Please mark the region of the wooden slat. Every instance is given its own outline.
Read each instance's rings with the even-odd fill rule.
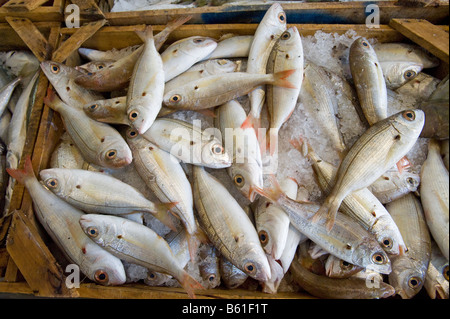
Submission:
[[[2,7],[10,11],[30,11],[37,8],[48,1],[49,0],[10,0]]]
[[[437,57],[448,64],[449,62],[449,34],[426,20],[420,19],[392,19],[389,25],[400,32],[411,40],[424,48]]]
[[[76,297],[78,294],[72,289],[68,289],[65,285],[65,280],[62,270],[34,228],[22,212],[16,211],[13,216],[12,222],[6,245],[8,252],[12,258],[28,284],[35,294],[39,296],[54,297]]]
[[[80,19],[87,19],[91,21],[95,20],[104,19],[105,19],[105,17],[102,11],[98,6],[94,0],[71,0],[70,3],[75,4],[79,7],[80,13]]]
[[[27,45],[39,61],[44,61],[50,57],[50,53],[53,48],[49,44],[46,39],[33,23],[28,19],[24,18],[6,17],[7,21],[20,37]]]
[[[7,264],[4,280],[6,282],[16,282],[20,281],[21,277],[20,272],[17,266],[12,258],[10,257]]]
[[[54,61],[62,63],[70,54],[79,48],[82,44],[99,30],[107,21],[104,19],[98,21],[89,23],[77,29],[71,37],[64,42],[62,44],[54,53],[52,59]]]
[[[27,295],[33,295],[33,292],[27,283],[25,282],[10,283],[8,282],[0,282],[0,293],[16,294]]]

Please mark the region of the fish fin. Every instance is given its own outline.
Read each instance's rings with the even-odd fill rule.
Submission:
[[[272,186],[272,188],[266,189],[262,189],[256,186],[253,187],[253,191],[262,196],[268,199],[273,202],[277,202],[283,195],[284,194],[275,176],[274,175],[270,175],[270,179]]]
[[[405,155],[403,158],[396,163],[397,168],[400,174],[405,170],[411,167],[412,165],[408,158]]]
[[[23,184],[25,183],[26,179],[35,177],[35,176],[30,156],[27,156],[25,160],[24,169],[17,169],[7,168],[6,170],[11,177],[12,177],[20,183]]]
[[[260,128],[260,119],[259,117],[255,117],[251,112],[244,121],[241,126],[241,129],[253,128],[257,133],[257,129]]]
[[[192,234],[186,233],[187,239],[188,247],[190,258],[190,259],[193,263],[195,260],[199,244],[199,240],[197,238],[195,234]]]
[[[196,297],[194,291],[196,289],[205,289],[201,284],[185,271],[183,271],[182,278],[180,279],[180,283],[187,293],[190,299],[196,299]]]
[[[145,43],[149,40],[153,39],[153,29],[151,25],[147,25],[147,26],[144,31],[135,31],[135,32],[141,40]]]
[[[290,69],[292,70],[287,70],[278,72],[273,74],[274,78],[272,85],[288,88],[296,89],[297,87],[289,81],[285,79],[293,74],[295,71],[296,73],[296,69]]]
[[[168,28],[171,30],[175,30],[175,29],[189,21],[194,16],[190,15],[183,15],[185,16],[181,16],[169,21],[166,26]]]
[[[62,103],[62,102],[59,98],[55,93],[55,92],[52,88],[48,87],[47,90],[47,96],[44,97],[44,103],[53,110],[57,111],[58,107],[58,104]]]
[[[311,222],[316,223],[322,220],[325,220],[326,228],[328,231],[332,231],[331,230],[334,225],[337,212],[339,207],[341,203],[341,200],[340,200],[334,196],[329,196],[322,205],[319,209],[314,215],[311,220]]]
[[[271,156],[273,156],[278,149],[278,135],[279,129],[275,128],[270,128],[267,133],[266,140],[266,146],[269,150]]]
[[[199,110],[195,111],[205,116],[209,117],[216,118],[216,116],[215,112],[211,109],[201,109],[203,110]]]
[[[165,225],[171,229],[171,230],[176,231],[176,228],[173,221],[171,215],[173,215],[169,213],[174,206],[178,203],[174,203],[170,202],[172,203],[163,203],[155,204],[156,211],[154,215],[154,216]]]

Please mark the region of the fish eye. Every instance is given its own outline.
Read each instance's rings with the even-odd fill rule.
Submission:
[[[411,79],[416,76],[417,73],[415,71],[411,70],[408,70],[404,72],[404,78],[407,79]]]
[[[421,279],[417,277],[410,277],[408,281],[408,285],[409,287],[414,289],[418,287],[421,283]]]
[[[344,270],[346,270],[351,269],[353,265],[352,264],[347,262],[348,261],[341,260],[340,264],[340,268]]]
[[[216,277],[215,274],[210,274],[208,278],[208,279],[210,282],[214,281]]]
[[[382,241],[382,245],[384,248],[388,248],[389,249],[393,247],[393,243],[392,239],[388,238],[384,238]]]
[[[266,231],[262,230],[258,232],[259,239],[263,247],[268,243],[269,239],[268,233]]]
[[[447,280],[448,282],[449,278],[449,267],[447,264],[444,268],[442,273],[446,281]]]
[[[108,159],[112,159],[116,158],[117,154],[117,151],[113,149],[108,151],[107,150],[106,157]]]
[[[100,269],[95,272],[94,277],[95,281],[102,284],[106,284],[109,280],[109,277],[106,271]]]
[[[281,36],[281,39],[286,40],[288,40],[291,36],[291,35],[289,31],[285,31]]]
[[[52,64],[50,68],[52,73],[57,74],[59,73],[60,69],[60,67],[58,65],[54,64]]]
[[[415,186],[417,184],[415,179],[411,177],[408,177],[406,180],[409,185]]]
[[[247,273],[251,275],[254,275],[256,272],[256,266],[251,262],[247,262],[244,266],[244,268]]]
[[[380,265],[386,263],[386,260],[383,254],[379,253],[376,253],[372,255],[372,260],[375,264],[379,264]]]
[[[175,103],[179,103],[177,102],[181,101],[181,95],[177,94],[176,94],[172,96],[171,96],[169,100],[170,102]]]
[[[94,104],[90,106],[89,105],[89,110],[92,111],[96,110],[98,108],[98,104]]]
[[[363,46],[368,47],[369,45],[367,41],[364,40],[361,42]]]
[[[205,40],[202,38],[196,38],[192,41],[195,43],[201,43]]]
[[[212,152],[216,155],[218,155],[223,154],[224,150],[224,148],[219,144],[214,144],[212,148]]]
[[[133,129],[131,129],[127,131],[127,136],[132,139],[133,138],[137,137],[138,135],[137,131]]]
[[[58,187],[58,183],[57,179],[51,178],[52,179],[48,179],[46,182],[46,185],[50,188],[56,189],[54,188]]]
[[[97,65],[97,69],[100,70],[104,68],[105,66],[106,65],[102,63]]]
[[[158,277],[157,276],[154,272],[152,272],[148,274],[147,277],[149,280],[154,280]]]
[[[278,15],[278,20],[283,23],[287,22],[286,21],[286,16],[284,12],[280,12]]]
[[[136,120],[139,115],[139,112],[137,111],[131,111],[128,116],[129,120],[132,121]]]
[[[411,110],[410,110],[403,112],[403,116],[406,120],[411,121],[415,120],[415,112]]]
[[[245,183],[245,180],[243,176],[239,174],[235,176],[234,179],[235,184],[239,187],[243,187]]]
[[[98,234],[98,229],[95,227],[91,226],[87,228],[87,233],[90,237],[94,237],[94,238],[98,236],[99,232]]]

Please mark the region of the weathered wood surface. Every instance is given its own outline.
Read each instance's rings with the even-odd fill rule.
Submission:
[[[64,11],[66,0],[53,0],[52,2],[40,0],[11,0],[0,7],[0,23],[6,22],[6,17],[12,15],[18,18],[27,18],[34,22],[53,22],[55,21],[62,22],[64,18]],[[35,6],[41,2],[43,3],[36,7]],[[34,9],[28,10],[27,6]],[[18,4],[16,5],[12,5],[13,2]]]

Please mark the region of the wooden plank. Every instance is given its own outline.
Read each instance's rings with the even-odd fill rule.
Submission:
[[[4,280],[6,282],[16,282],[20,281],[21,276],[18,268],[13,259],[10,257],[7,264]]]
[[[127,299],[188,299],[186,292],[181,288],[165,287],[152,287],[142,284],[128,284],[114,287],[97,285],[98,284],[81,284],[77,290],[82,298]],[[258,291],[253,291],[241,289],[210,289],[208,290],[199,290],[195,291],[196,297],[199,299],[282,299],[317,299],[312,296],[303,292],[295,293],[285,293],[269,294]]]
[[[79,295],[72,289],[68,289],[65,285],[65,279],[61,268],[57,263],[45,244],[37,233],[36,229],[30,223],[25,215],[17,210],[14,214],[7,241],[6,247],[11,257],[26,280],[26,281],[34,293],[39,296],[52,297],[75,297]]]
[[[63,62],[70,54],[76,50],[88,39],[93,35],[106,23],[105,19],[89,23],[77,29],[71,37],[64,42],[59,47],[53,54],[52,60],[58,62]]]
[[[18,294],[27,295],[33,295],[33,292],[29,286],[26,282],[20,282],[14,283],[4,282],[0,282],[0,293]]]
[[[94,0],[71,0],[70,2],[78,6],[80,11],[80,18],[83,22],[83,19],[91,21],[95,20],[104,19],[105,19],[105,17],[102,11],[98,6]],[[66,11],[66,15],[68,14]],[[66,4],[69,4],[69,0],[68,3]]]
[[[51,52],[53,48],[49,44],[46,39],[33,23],[28,19],[24,18],[6,17],[7,21],[29,48],[37,58],[41,62],[49,58]]]
[[[11,0],[4,4],[3,7],[4,8],[10,11],[30,11],[37,8],[48,1],[49,0]]]
[[[392,19],[389,25],[400,32],[411,40],[427,50],[440,59],[448,64],[449,62],[449,34],[426,20],[420,19]]]
[[[426,7],[417,8],[399,5],[396,1],[352,1],[350,2],[311,2],[281,3],[286,14],[288,23],[301,24],[365,24],[367,16],[372,12],[366,6],[376,4],[379,10],[380,24],[388,24],[392,18],[421,18],[437,24],[444,24],[449,15],[449,2]],[[194,16],[187,24],[194,24],[259,23],[271,4],[248,4],[232,3],[225,6],[207,6],[196,8],[170,9],[158,9],[124,12],[109,12],[104,15],[111,25],[129,25],[131,20],[135,24],[166,24],[170,18],[188,14]]]

